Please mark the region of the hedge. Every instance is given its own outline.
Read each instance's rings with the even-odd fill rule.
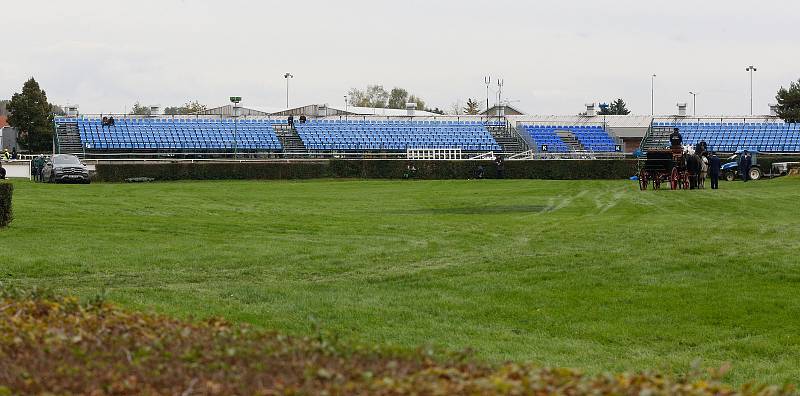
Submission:
[[[252,162],[162,163],[98,164],[96,168],[95,179],[102,182],[120,182],[136,178],[151,178],[155,180],[211,180],[234,179],[289,179],[334,178],[403,179],[408,164],[412,162],[417,171],[414,178],[423,179],[463,179],[474,178],[479,165],[484,167],[484,178],[495,178],[497,173],[495,164],[491,161],[414,161],[370,160],[324,160],[317,162]],[[586,179],[626,179],[636,173],[636,160],[585,160],[505,161],[504,178],[523,179],[558,179],[563,180]]]
[[[0,183],[0,227],[4,227],[8,225],[13,219],[12,214],[12,205],[13,185],[8,183]]]
[[[11,291],[4,296],[0,288],[0,395],[47,394],[103,395],[108,394],[299,395],[535,395],[552,394],[575,395],[623,395],[774,396],[797,394],[793,385],[769,386],[748,384],[736,389],[721,382],[727,366],[704,375],[699,369],[677,377],[650,373],[587,374],[564,368],[544,368],[514,363],[492,366],[473,361],[470,355],[439,357],[427,348],[414,353],[391,352],[379,347],[347,344],[322,331],[312,337],[293,337],[211,319],[201,322],[189,322],[155,314],[126,311],[96,299],[83,303],[74,298],[56,298],[34,293],[29,296]]]

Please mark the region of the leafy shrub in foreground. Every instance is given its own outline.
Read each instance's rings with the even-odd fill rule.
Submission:
[[[0,300],[0,394],[250,394],[321,394],[432,395],[469,394],[492,395],[508,394],[531,395],[551,394],[688,395],[776,395],[793,393],[793,388],[745,386],[737,391],[716,381],[693,378],[676,380],[658,375],[626,374],[590,376],[569,369],[544,369],[510,363],[497,368],[469,363],[438,364],[422,354],[400,357],[369,350],[339,348],[320,338],[293,338],[214,320],[192,323],[157,315],[126,312],[100,301],[85,305],[72,298],[54,298],[36,294],[5,293]]]

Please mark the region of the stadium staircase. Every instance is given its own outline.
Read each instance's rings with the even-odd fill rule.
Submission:
[[[669,136],[672,132],[672,127],[659,127],[651,126],[642,141],[641,146],[641,150],[646,151],[652,149],[665,148],[670,146]]]
[[[585,151],[585,148],[573,133],[569,132],[556,132],[557,136],[569,147],[570,151]]]
[[[288,125],[274,125],[274,129],[277,137],[283,148],[283,152],[306,152],[307,150],[295,127]]]
[[[529,150],[527,143],[520,137],[518,133],[509,126],[487,125],[487,129],[491,134],[495,140],[501,147],[503,152],[517,154]]]
[[[76,121],[72,121],[67,121],[59,122],[56,126],[56,132],[57,152],[61,154],[73,154],[77,156],[83,156],[83,147],[78,129],[78,125]]]

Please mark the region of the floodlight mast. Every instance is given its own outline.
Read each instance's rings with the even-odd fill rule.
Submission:
[[[696,96],[700,93],[690,91],[689,94],[693,96],[693,115],[696,116],[697,116],[696,102]]]
[[[287,111],[289,108],[289,79],[294,78],[294,76],[290,73],[285,73],[284,77],[286,80],[286,105]]]
[[[753,73],[758,69],[752,65],[751,65],[746,68],[746,69],[750,74],[750,113],[751,117],[754,113],[753,108]]]
[[[241,102],[242,98],[238,96],[233,96],[228,99],[233,103],[232,114],[234,118],[234,159],[237,159],[238,155],[238,129],[239,103]]]
[[[657,76],[656,74],[652,74],[651,79],[651,115],[654,115],[654,81]]]
[[[486,75],[488,76],[485,76],[484,80],[486,87],[486,110],[488,116],[489,106],[489,88],[491,81],[491,76]]]

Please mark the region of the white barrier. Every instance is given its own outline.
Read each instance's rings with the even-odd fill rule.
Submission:
[[[2,161],[2,166],[6,171],[6,178],[24,178],[30,180],[32,179],[31,174],[31,160],[11,160],[9,161]]]

